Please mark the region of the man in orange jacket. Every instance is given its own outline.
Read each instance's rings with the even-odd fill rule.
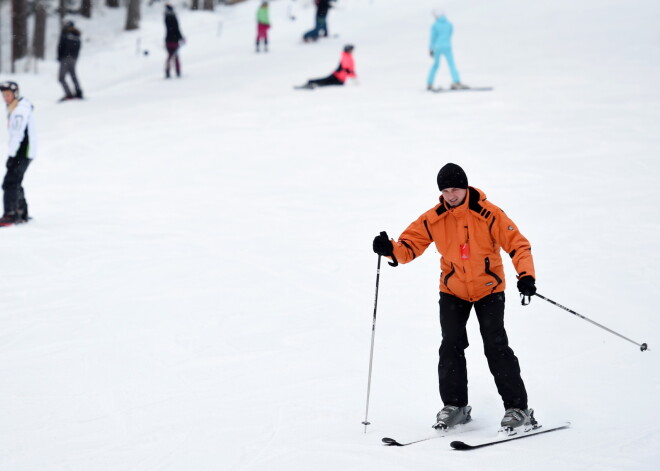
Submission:
[[[471,408],[468,404],[467,371],[464,351],[468,346],[466,326],[473,305],[478,319],[486,357],[506,412],[501,423],[503,429],[512,430],[518,427],[531,428],[536,424],[532,409],[528,409],[527,393],[522,379],[518,360],[510,347],[504,325],[505,291],[505,276],[500,252],[503,248],[509,255],[518,274],[518,288],[525,302],[536,292],[534,267],[530,244],[507,215],[498,207],[486,200],[486,195],[479,189],[469,186],[467,176],[460,166],[450,163],[440,169],[437,180],[441,195],[439,204],[424,213],[405,230],[396,242],[381,234],[373,240],[373,249],[377,254],[390,257],[401,263],[408,263],[422,254],[430,244],[434,243],[441,256],[440,299],[440,319],[442,334],[438,368],[440,395],[445,407],[437,414],[435,427],[444,429],[471,421]]]

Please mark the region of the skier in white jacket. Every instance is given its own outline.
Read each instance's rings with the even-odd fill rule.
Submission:
[[[20,96],[18,85],[14,82],[9,81],[0,83],[0,89],[3,99],[7,105],[9,138],[8,155],[6,166],[7,170],[3,182],[2,188],[4,192],[4,213],[0,221],[0,227],[28,221],[28,208],[22,183],[26,171],[30,163],[36,156],[37,144],[33,106],[27,99]]]

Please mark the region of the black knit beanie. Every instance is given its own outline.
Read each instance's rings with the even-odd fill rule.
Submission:
[[[456,164],[452,163],[448,163],[440,169],[437,178],[437,183],[440,190],[441,191],[447,188],[460,188],[467,189],[468,185],[468,180],[466,175],[462,168]]]

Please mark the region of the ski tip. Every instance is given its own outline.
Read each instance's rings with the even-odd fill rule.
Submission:
[[[382,442],[383,442],[385,446],[403,446],[402,444],[393,439],[388,437],[384,437],[383,439],[382,437]]]
[[[449,444],[453,449],[460,450],[467,450],[473,447],[467,444],[462,441],[453,441]]]
[[[539,424],[538,428],[543,427],[547,430],[552,431],[550,430],[567,428],[571,426],[571,422],[570,421],[567,421],[556,424],[557,425],[544,426],[540,424]]]

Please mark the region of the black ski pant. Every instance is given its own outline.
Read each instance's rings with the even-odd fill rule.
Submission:
[[[6,164],[7,170],[3,183],[2,188],[4,192],[4,213],[7,214],[11,213],[20,215],[23,219],[27,220],[28,214],[28,209],[22,182],[26,171],[31,161],[25,157],[14,157],[8,159]]]
[[[78,80],[75,68],[77,60],[77,58],[68,57],[60,59],[59,80],[64,90],[66,96],[69,97],[76,96],[81,97],[82,93]],[[72,81],[75,89],[75,95],[71,91],[66,80],[66,75],[70,75]]]
[[[527,393],[522,379],[518,360],[513,351],[509,346],[504,324],[505,293],[493,293],[473,303],[445,293],[440,292],[440,319],[442,334],[442,342],[439,351],[439,361],[438,368],[440,395],[444,405],[452,405],[462,407],[468,405],[468,384],[465,351],[469,344],[467,335],[466,326],[472,306],[474,306],[480,328],[486,358],[505,408],[527,408]]]
[[[337,78],[334,74],[324,78],[310,80],[309,79],[308,84],[314,84],[318,86],[344,85],[344,83]]]

